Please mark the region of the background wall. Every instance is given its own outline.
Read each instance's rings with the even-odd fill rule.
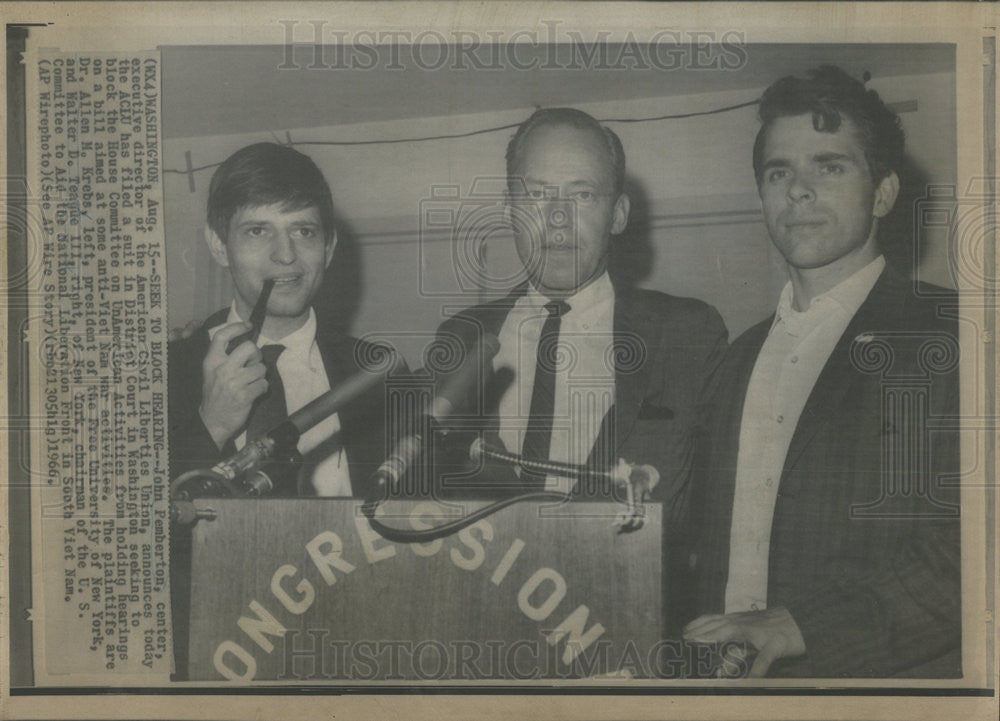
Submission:
[[[164,168],[182,171],[165,175],[170,321],[174,327],[202,318],[229,301],[231,292],[225,272],[213,265],[202,239],[208,181],[215,165],[241,146],[264,140],[291,142],[315,159],[329,181],[339,216],[340,243],[319,303],[323,317],[356,335],[374,335],[394,343],[414,367],[422,365],[421,352],[440,320],[458,309],[494,296],[521,278],[511,239],[499,216],[504,150],[512,129],[449,140],[352,146],[310,145],[314,141],[364,141],[444,135],[518,123],[531,113],[533,104],[481,110],[488,88],[474,94],[479,112],[463,113],[466,104],[445,90],[447,76],[426,79],[425,94],[444,93],[445,103],[422,102],[424,116],[386,118],[385,99],[366,99],[376,120],[356,123],[364,108],[348,108],[355,122],[305,126],[293,124],[296,117],[316,119],[327,105],[333,117],[340,98],[335,76],[314,75],[312,92],[302,92],[303,112],[287,106],[266,122],[288,121],[287,125],[230,134],[219,110],[202,127],[185,120],[182,130],[211,129],[211,134],[175,138],[168,119],[196,112],[197,97],[175,81],[185,61],[165,55],[164,96],[165,115]],[[769,243],[760,212],[750,160],[757,124],[755,106],[712,115],[638,123],[608,123],[624,141],[633,211],[627,232],[616,242],[614,268],[640,286],[703,299],[719,309],[733,337],[770,313],[785,279],[782,263]],[[926,72],[880,76],[874,66],[871,85],[901,113],[911,162],[909,194],[894,212],[899,231],[909,236],[914,197],[922,194],[927,184],[955,183],[954,75],[946,53],[937,52],[937,61],[913,64]],[[702,83],[638,83],[630,92],[661,92],[652,97],[629,97],[627,82],[620,92],[624,97],[571,103],[599,118],[637,118],[706,111],[754,100],[771,80],[809,65],[789,65],[784,71],[725,77],[725,89],[713,90],[709,79]],[[951,286],[946,238],[931,235],[916,259],[922,279]],[[545,86],[560,87],[558,77],[538,78],[527,72],[519,79],[529,86],[525,97],[549,98]],[[246,128],[246,119],[237,107],[247,99],[233,101],[233,127]],[[498,104],[514,105],[518,99],[503,95]],[[226,103],[225,86],[218,92],[218,104]]]

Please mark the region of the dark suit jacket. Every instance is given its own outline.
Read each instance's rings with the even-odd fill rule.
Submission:
[[[169,392],[169,451],[171,480],[187,471],[211,466],[237,451],[231,439],[222,450],[218,449],[202,422],[198,409],[201,401],[202,363],[209,346],[208,330],[225,322],[229,309],[223,309],[210,317],[197,332],[188,338],[171,343],[168,352]],[[380,382],[338,412],[341,428],[337,441],[343,444],[348,463],[353,497],[365,497],[369,490],[369,479],[387,454],[385,409],[387,405],[385,384]],[[174,634],[175,680],[186,680],[187,672],[191,582],[190,565],[192,546],[191,528],[175,525],[171,529],[171,553],[170,557],[171,599]],[[335,333],[317,323],[316,341],[332,388],[361,369],[360,363],[377,359],[382,349],[369,343]],[[322,455],[325,444],[321,444],[305,460]]]
[[[676,634],[683,594],[691,589],[690,569],[674,551],[680,547],[681,520],[686,516],[693,473],[699,464],[695,457],[698,433],[704,433],[704,390],[711,373],[721,360],[727,344],[727,331],[717,311],[701,301],[616,285],[613,322],[615,375],[615,404],[605,417],[587,463],[600,468],[619,459],[654,466],[662,477],[652,496],[663,506],[664,594],[663,626],[665,634]],[[440,325],[437,342],[451,349],[441,354],[454,358],[456,347],[467,351],[485,332],[497,336],[513,305],[526,291],[523,285],[503,299],[464,310]],[[498,428],[497,404],[504,384],[488,363],[466,402],[465,411],[478,419],[487,437]],[[448,485],[461,487],[453,495],[472,495],[478,483],[493,487],[498,480],[512,484],[491,495],[509,495],[527,490],[508,467],[488,466],[476,476],[443,481]],[[451,457],[446,449],[437,463],[438,468],[458,469],[467,457],[472,434],[451,433]],[[623,500],[604,489],[593,488],[576,496],[596,500]]]
[[[961,633],[959,572],[958,433],[926,430],[929,423],[958,416],[958,339],[954,293],[923,285],[920,292],[937,294],[934,299],[916,297],[911,282],[885,271],[835,347],[803,410],[786,458],[774,511],[768,574],[768,606],[786,606],[804,635],[807,655],[778,663],[771,672],[778,675],[818,677],[911,675],[939,676],[959,674]],[[695,495],[695,524],[702,540],[690,558],[700,576],[700,613],[722,613],[728,570],[735,475],[743,406],[750,375],[774,317],[748,330],[732,345],[712,385],[717,407],[713,423],[710,473]]]
[[[169,385],[170,461],[171,479],[191,469],[209,467],[237,451],[231,439],[220,452],[201,420],[198,410],[201,401],[202,363],[209,346],[208,330],[225,322],[229,309],[224,309],[211,316],[192,337],[170,343],[168,357]],[[359,497],[364,495],[370,477],[387,455],[385,428],[386,389],[384,384],[378,384],[338,412],[341,428],[339,441],[343,444],[348,462],[353,495]],[[359,362],[376,357],[379,349],[371,344],[327,330],[323,324],[317,324],[316,341],[332,388],[361,369]]]
[[[615,402],[600,429],[589,458],[589,464],[614,463],[620,456],[631,462],[653,465],[662,476],[653,497],[664,502],[668,520],[682,514],[693,467],[694,436],[702,418],[702,392],[712,371],[721,360],[727,344],[727,332],[719,314],[713,307],[694,299],[675,297],[653,291],[615,287],[614,324]],[[466,352],[485,333],[497,336],[512,307],[527,289],[521,285],[505,298],[465,310],[443,322],[438,331],[438,343],[454,346],[456,340]],[[465,404],[487,427],[498,428],[497,405],[501,391],[488,363],[482,380]]]

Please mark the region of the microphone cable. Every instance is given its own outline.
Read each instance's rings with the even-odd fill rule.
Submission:
[[[573,496],[572,492],[539,490],[527,492],[493,502],[464,516],[428,529],[404,529],[388,525],[376,518],[376,512],[383,499],[368,501],[362,505],[362,511],[373,529],[389,542],[404,543],[419,543],[433,541],[453,534],[509,506],[526,501],[541,501],[568,502]],[[470,454],[474,460],[489,458],[518,466],[537,475],[557,475],[577,480],[592,477],[619,483],[622,479],[615,470],[601,471],[582,465],[557,462],[528,460],[518,455],[489,447],[481,439],[477,439],[470,449]]]
[[[509,506],[525,501],[550,501],[563,502],[571,499],[571,493],[554,491],[533,491],[497,501],[459,518],[428,529],[404,529],[388,525],[376,518],[376,512],[382,500],[365,502],[361,509],[372,528],[387,541],[398,543],[424,543],[449,536]]]

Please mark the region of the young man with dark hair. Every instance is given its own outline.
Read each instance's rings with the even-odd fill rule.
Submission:
[[[206,241],[215,261],[229,270],[235,288],[232,306],[213,314],[193,336],[170,344],[171,475],[212,465],[360,369],[359,360],[373,357],[373,347],[318,326],[312,303],[332,259],[336,243],[333,202],[323,174],[311,159],[291,147],[263,142],[240,149],[223,162],[215,172],[209,188]],[[367,481],[385,455],[384,386],[379,385],[304,434],[297,445],[303,460],[271,495],[362,496]],[[248,319],[266,280],[275,281],[258,341],[245,340],[227,353],[227,345],[249,329]]]
[[[215,313],[191,336],[170,343],[168,365],[169,378],[170,470],[173,479],[185,471],[213,466],[284,420],[287,416],[361,370],[362,362],[379,358],[381,349],[318,325],[312,304],[336,247],[333,201],[323,174],[311,159],[291,147],[261,142],[238,150],[217,168],[210,184],[205,238],[214,260],[229,271],[235,288],[232,305]],[[269,496],[320,496],[367,497],[368,481],[386,455],[386,387],[379,383],[301,436],[297,445],[298,456],[271,476],[276,484]],[[174,525],[171,530],[171,592],[176,680],[187,679],[190,596],[191,528]],[[266,280],[275,281],[257,342],[245,339],[230,350],[228,346],[251,328],[248,321]]]
[[[761,127],[754,150],[754,166],[768,234],[786,261],[789,277],[775,315],[747,331],[731,346],[713,384],[716,403],[709,474],[697,492],[695,524],[701,541],[689,558],[699,574],[703,615],[688,624],[684,637],[699,642],[745,641],[757,654],[748,662],[750,676],[893,676],[936,677],[961,675],[961,621],[957,434],[929,430],[929,419],[958,416],[958,348],[954,293],[907,280],[887,267],[876,240],[879,224],[896,202],[904,142],[898,119],[873,91],[836,68],[823,67],[804,78],[784,78],[766,90],[760,104]]]

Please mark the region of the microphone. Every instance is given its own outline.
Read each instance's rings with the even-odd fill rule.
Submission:
[[[382,371],[361,370],[334,388],[318,397],[292,414],[285,420],[254,441],[247,443],[241,450],[214,466],[211,471],[231,480],[266,461],[295,447],[301,435],[380,383],[402,365],[401,359],[394,353],[392,360]],[[245,489],[248,495],[257,496],[264,495],[272,489],[270,478],[265,474],[257,474],[247,484]]]
[[[446,375],[440,384],[423,415],[429,419],[432,427],[439,425],[449,418],[462,405],[462,400],[475,381],[478,372],[497,355],[501,346],[496,336],[487,333],[483,335],[466,356],[456,370]],[[423,433],[418,430],[401,438],[387,458],[371,477],[375,485],[384,496],[386,490],[394,488],[422,454],[424,443]]]
[[[187,526],[192,525],[200,520],[216,520],[217,516],[217,512],[211,508],[201,509],[197,508],[191,500],[183,499],[176,499],[171,501],[170,508],[170,523]]]
[[[554,461],[539,461],[526,459],[522,456],[492,447],[481,438],[477,438],[470,446],[470,458],[477,462],[490,459],[514,465],[542,476],[553,474],[578,481],[587,477],[610,480],[612,486],[625,491],[625,509],[615,521],[620,533],[637,530],[644,525],[645,513],[645,503],[660,480],[660,473],[651,465],[629,463],[621,458],[613,469],[603,470],[583,465]]]

